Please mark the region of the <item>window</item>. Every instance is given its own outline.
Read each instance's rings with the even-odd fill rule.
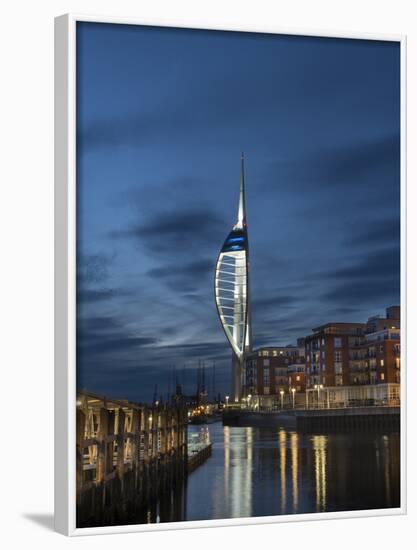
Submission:
[[[380,361],[380,366],[383,367],[384,365],[384,361],[382,358]]]
[[[322,351],[321,353],[323,360],[325,357],[325,351]]]
[[[264,394],[267,395],[270,393],[270,388],[268,386],[264,386]]]
[[[338,350],[339,351],[335,351],[335,361],[340,362],[342,361],[342,351]]]
[[[342,373],[342,366],[343,366],[341,362],[335,362],[334,365],[334,370],[336,375],[341,375]]]
[[[385,377],[384,373],[382,373],[380,374],[380,378],[383,382],[385,378]]]
[[[296,381],[300,381],[300,376],[296,376]],[[291,380],[290,378],[290,382],[291,384]]]
[[[343,385],[343,377],[340,375],[336,376],[335,377],[335,384],[336,386]]]
[[[269,367],[270,365],[270,360],[268,359],[264,359],[263,362],[263,366],[265,367]]]
[[[339,337],[334,337],[334,346],[335,348],[339,348],[342,347],[342,339]]]
[[[322,370],[325,371],[326,369],[326,367],[324,363],[322,365]]]

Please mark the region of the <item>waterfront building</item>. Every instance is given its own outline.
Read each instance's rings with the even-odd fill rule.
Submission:
[[[350,373],[349,368],[349,349],[354,345],[359,342],[365,327],[365,323],[328,323],[320,326],[313,329],[313,334],[305,337],[306,373],[306,379],[307,387],[313,387],[317,385],[328,386],[340,386],[349,384]]]
[[[361,384],[373,384],[400,383],[400,328],[395,328],[393,324],[391,328],[384,328],[371,333],[366,333],[350,351],[350,384],[354,385]]]
[[[244,369],[246,355],[251,352],[252,346],[249,274],[249,249],[245,199],[244,160],[242,152],[241,159],[240,191],[237,221],[225,241],[218,256],[215,269],[215,298],[217,310],[221,324],[233,353],[232,364],[232,387],[233,399],[236,403],[241,400],[245,374]]]
[[[305,369],[305,363],[299,360],[298,362],[288,365],[287,374],[288,372],[288,391],[290,392],[295,391],[299,393],[304,393],[306,388]]]
[[[377,384],[337,386],[328,386],[324,387],[320,385],[307,389],[305,396],[305,405],[307,409],[324,409],[376,406],[387,406],[396,407],[400,405],[400,384],[394,383]]]
[[[248,354],[245,359],[245,381],[244,394],[255,396],[280,396],[281,390],[288,394],[288,369],[290,365],[294,365],[303,361],[299,346],[283,346],[281,347],[266,347],[260,348]],[[302,386],[301,379],[301,372],[294,377],[300,376],[300,387]]]
[[[400,383],[400,306],[393,306],[386,309],[386,317],[378,316],[370,317],[366,323],[329,323],[313,329],[313,334],[305,337],[306,369],[306,388],[312,388],[375,384]]]

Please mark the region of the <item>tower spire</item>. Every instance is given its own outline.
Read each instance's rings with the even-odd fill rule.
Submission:
[[[238,212],[238,227],[243,228],[246,224],[246,216],[245,199],[244,176],[244,154],[242,151],[241,156],[241,164],[240,187],[239,205]]]

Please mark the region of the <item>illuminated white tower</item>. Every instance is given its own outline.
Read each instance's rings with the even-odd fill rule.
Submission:
[[[244,178],[244,158],[242,152],[241,161],[240,193],[237,222],[225,241],[217,259],[215,273],[215,297],[217,309],[221,323],[234,355],[232,379],[234,400],[239,401],[242,396],[242,388],[244,384],[244,370],[245,356],[251,349],[252,343],[249,281],[249,256],[248,235],[246,217]]]

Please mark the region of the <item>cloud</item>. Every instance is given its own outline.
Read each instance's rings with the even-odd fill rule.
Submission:
[[[289,295],[283,295],[275,294],[269,297],[259,298],[252,300],[252,304],[253,310],[257,310],[262,311],[274,309],[279,308],[287,308],[292,306],[300,299],[295,296]]]
[[[400,241],[400,226],[401,226],[399,217],[389,218],[381,220],[375,221],[366,225],[366,228],[360,227],[355,230],[351,234],[344,242],[345,246],[364,247],[376,247],[385,246],[388,244],[394,244],[399,245]]]
[[[162,211],[155,214],[147,221],[133,226],[125,230],[118,231],[111,234],[112,238],[129,238],[138,241],[149,250],[156,253],[170,252],[174,254],[179,251],[183,252],[198,247],[203,243],[212,242],[214,232],[223,226],[222,220],[213,209],[192,209],[184,210],[176,209],[175,212],[166,212]]]
[[[94,317],[90,318],[81,318],[77,319],[77,360],[87,362],[94,356],[100,356],[104,354],[112,354],[115,364],[118,353],[129,354],[135,349],[139,352],[140,349],[147,346],[154,345],[158,342],[157,338],[150,336],[137,335],[135,331],[130,330],[123,326],[119,319],[115,317]]]
[[[369,280],[359,280],[355,282],[347,282],[337,286],[322,297],[334,301],[339,304],[355,304],[360,305],[365,303],[378,302],[381,304],[381,308],[392,302],[395,303],[399,302],[400,294],[399,281],[396,279],[385,279],[373,281]]]
[[[396,246],[370,253],[352,265],[335,270],[327,274],[330,289],[322,295],[323,299],[331,301],[338,307],[349,306],[359,306],[369,303],[380,303],[382,309],[388,302],[398,302],[400,298],[400,247]],[[338,283],[332,288],[331,281]]]
[[[207,283],[210,277],[213,277],[214,265],[214,261],[209,259],[202,259],[185,263],[171,261],[162,267],[154,268],[148,271],[147,275],[152,279],[157,279],[161,281],[170,288],[183,294],[188,294],[192,292],[204,293],[207,287]]]
[[[77,285],[84,284],[84,285],[93,284],[100,284],[106,281],[109,276],[109,268],[113,259],[104,254],[83,254],[78,251],[77,254]],[[77,247],[79,251],[81,247],[81,243]]]
[[[328,273],[326,277],[330,279],[337,280],[343,279],[352,281],[356,283],[358,279],[364,281],[383,279],[391,280],[396,278],[399,282],[400,258],[399,242],[398,245],[380,250],[368,252],[365,256],[361,256],[359,260],[351,265],[346,267],[342,267]]]
[[[396,134],[390,134],[377,139],[336,146],[328,147],[303,154],[302,158],[296,158],[274,162],[270,165],[267,175],[267,186],[275,187],[283,182],[303,188],[325,187],[327,193],[329,187],[336,188],[348,184],[352,189],[363,186],[364,178],[378,174],[383,174],[387,178],[387,171],[399,189],[400,137]],[[365,190],[369,194],[370,188],[380,188],[380,181],[376,178],[371,181]]]

